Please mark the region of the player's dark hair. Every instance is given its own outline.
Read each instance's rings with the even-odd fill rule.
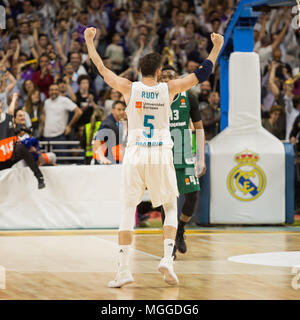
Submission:
[[[143,77],[151,76],[155,76],[156,71],[161,68],[162,62],[162,58],[160,54],[156,53],[150,53],[144,56],[145,57],[140,58],[139,63],[139,68],[141,72]]]

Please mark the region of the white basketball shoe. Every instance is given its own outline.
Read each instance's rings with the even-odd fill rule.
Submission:
[[[176,274],[175,273],[173,267],[173,257],[171,258],[162,258],[158,266],[158,270],[164,275],[164,281],[170,285],[176,285],[180,282],[179,281]]]
[[[108,286],[111,288],[120,288],[124,286],[133,282],[134,280],[134,279],[128,267],[124,268],[120,268],[117,273],[116,278],[112,281],[109,282]]]

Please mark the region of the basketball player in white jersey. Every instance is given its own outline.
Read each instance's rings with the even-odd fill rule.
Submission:
[[[195,72],[181,79],[172,80],[167,83],[158,83],[157,79],[160,74],[161,67],[161,56],[157,53],[151,53],[140,59],[139,65],[143,80],[139,82],[132,82],[127,79],[118,76],[106,67],[97,52],[93,42],[96,32],[96,28],[87,28],[84,33],[89,55],[104,80],[109,86],[123,94],[127,106],[126,111],[128,119],[128,142],[123,162],[123,173],[121,186],[122,190],[122,200],[123,210],[118,235],[119,248],[118,253],[118,268],[116,278],[109,283],[109,287],[119,288],[134,281],[129,268],[129,252],[133,237],[136,206],[141,201],[145,188],[149,190],[151,201],[154,207],[163,205],[165,212],[165,220],[163,228],[164,246],[164,255],[157,268],[163,275],[166,282],[171,285],[178,285],[178,279],[173,269],[173,260],[172,256],[177,227],[177,199],[178,191],[175,171],[173,163],[172,148],[173,144],[169,128],[169,118],[171,114],[170,106],[175,95],[187,90],[208,79],[222,47],[223,43],[223,36],[212,33],[211,38],[214,45],[209,56]]]

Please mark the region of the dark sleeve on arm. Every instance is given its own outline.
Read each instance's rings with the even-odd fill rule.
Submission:
[[[212,72],[213,68],[213,62],[207,59],[205,60],[204,60],[200,67],[195,70],[194,72],[200,84],[201,83],[205,81],[208,80],[209,77]]]
[[[202,120],[201,116],[200,107],[199,109],[199,104],[196,98],[192,93],[188,91],[189,92],[187,92],[190,105],[190,117],[192,121],[193,122],[197,122]]]

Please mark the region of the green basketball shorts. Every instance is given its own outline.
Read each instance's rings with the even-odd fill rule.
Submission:
[[[180,194],[184,194],[197,191],[200,191],[200,187],[199,180],[196,175],[194,167],[189,167],[185,168],[176,168],[176,174],[178,190]]]

